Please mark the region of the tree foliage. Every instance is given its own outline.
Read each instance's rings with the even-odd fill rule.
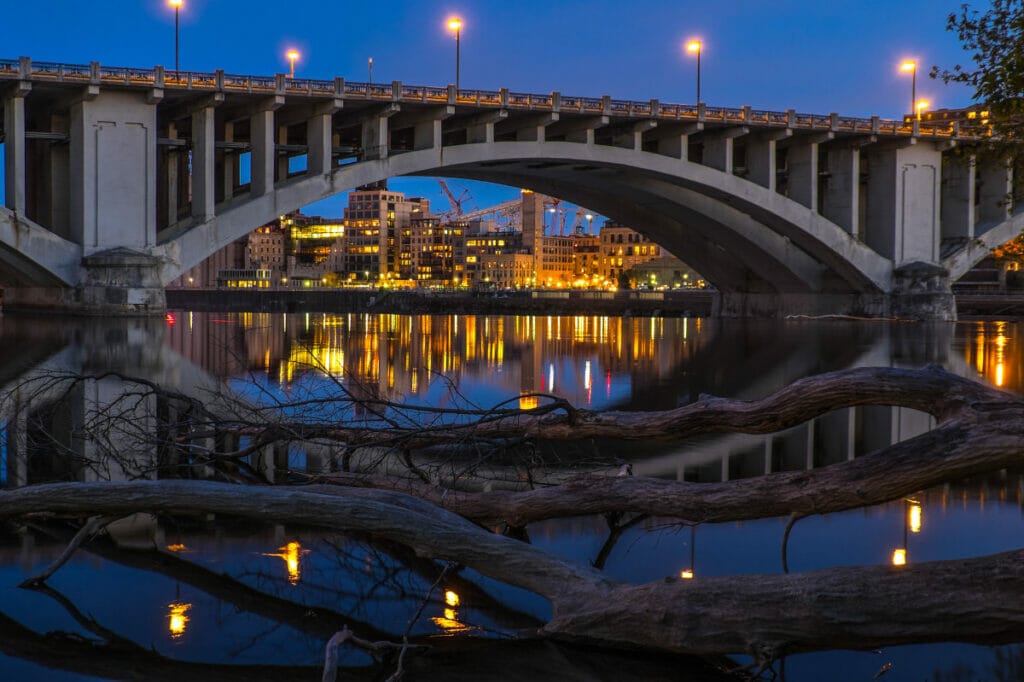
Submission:
[[[947,22],[947,30],[956,33],[965,50],[971,54],[972,66],[956,65],[950,70],[934,66],[930,75],[945,82],[963,83],[974,87],[974,98],[987,105],[994,133],[1005,139],[1020,140],[1024,135],[1024,0],[991,0],[991,6],[983,13],[964,3],[958,13],[950,13]]]

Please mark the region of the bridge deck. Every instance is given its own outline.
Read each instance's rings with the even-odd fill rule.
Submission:
[[[0,80],[89,85],[134,89],[158,89],[175,92],[275,95],[321,99],[336,99],[460,106],[515,111],[556,112],[563,114],[610,116],[619,119],[670,121],[752,126],[863,135],[964,139],[979,139],[986,134],[981,127],[963,128],[957,122],[913,123],[876,117],[868,118],[754,109],[750,107],[709,107],[704,104],[682,104],[662,103],[657,100],[633,101],[599,97],[566,96],[556,92],[545,94],[517,93],[502,89],[496,91],[417,85],[349,82],[342,78],[327,80],[289,78],[282,74],[263,76],[226,74],[221,69],[213,72],[175,71],[158,66],[153,69],[102,66],[98,63],[79,65],[0,58]]]

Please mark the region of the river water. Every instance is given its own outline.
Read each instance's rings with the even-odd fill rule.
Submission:
[[[79,429],[89,405],[119,393],[110,377],[60,399],[24,390],[24,382],[63,372],[130,374],[197,397],[221,389],[252,402],[295,401],[341,389],[358,398],[447,407],[514,405],[531,408],[549,394],[590,409],[657,410],[689,403],[703,393],[740,398],[757,398],[807,375],[856,366],[920,367],[932,363],[1019,394],[1023,389],[1021,327],[1009,321],[936,324],[834,321],[733,321],[677,318],[424,316],[348,314],[204,314],[179,311],[162,320],[100,321],[0,317],[0,383],[8,405],[0,416],[0,477],[7,488],[47,482],[163,475],[158,467],[91,461]],[[16,584],[57,557],[69,537],[67,528],[46,520],[0,530],[0,679],[131,679],[126,670],[145,670],[144,679],[317,679],[325,640],[344,623],[365,638],[399,640],[438,574],[438,567],[395,547],[303,529],[211,518],[136,519],[136,527],[115,529],[119,547],[108,541],[81,551],[49,581],[52,592],[18,589]],[[889,563],[899,548],[909,563],[992,554],[1024,545],[1024,466],[916,494],[912,500],[803,520],[795,528],[789,546],[790,570]],[[928,430],[931,418],[908,410],[873,407],[837,411],[785,432],[768,436],[706,436],[667,446],[609,441],[534,453],[534,475],[558,479],[584,466],[617,467],[628,461],[637,475],[696,481],[716,481],[840,463]],[[650,581],[691,571],[696,581],[704,576],[780,573],[779,548],[783,519],[684,528],[665,520],[652,520],[629,529],[604,556],[606,572],[624,581]],[[924,643],[871,652],[828,652],[791,656],[785,662],[785,680],[870,680],[885,667],[885,680],[1020,680],[1023,648]],[[550,610],[541,598],[464,571],[438,585],[410,632],[414,635],[475,635],[499,640],[544,621]],[[604,519],[580,518],[535,524],[528,529],[531,543],[576,562],[594,562],[608,537]],[[340,465],[331,449],[293,447],[251,463],[269,476],[315,474]],[[678,679],[625,658],[577,679]],[[511,679],[511,648],[480,654],[478,679]],[[342,662],[354,679],[382,679],[367,656],[345,649]],[[462,652],[461,678],[439,664],[416,679],[468,679],[470,655]],[[523,469],[506,458],[487,463],[497,479],[513,482]],[[366,417],[349,405],[336,414],[346,419]]]

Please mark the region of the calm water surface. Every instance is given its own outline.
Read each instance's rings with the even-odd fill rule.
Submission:
[[[125,371],[195,395],[222,383],[251,401],[299,400],[341,386],[355,396],[415,405],[536,405],[540,392],[592,409],[665,409],[693,401],[702,393],[754,399],[809,374],[857,366],[918,367],[932,363],[1020,394],[1023,345],[1017,323],[895,324],[884,322],[755,322],[648,318],[214,314],[176,313],[166,320],[107,322],[0,317],[0,379],[6,392],[26,377],[49,371]],[[0,534],[0,679],[120,679],[135,655],[153,679],[316,679],[325,640],[345,623],[365,638],[399,639],[439,570],[398,548],[293,528],[220,519],[142,521],[117,533],[121,542],[161,547],[160,553],[101,545],[80,552],[50,580],[52,593],[17,589],[17,583],[59,555],[69,532],[52,524],[9,527]],[[991,554],[1024,546],[1024,467],[917,494],[921,522],[911,525],[908,501],[804,520],[796,526],[789,547],[791,570],[888,563],[898,547],[914,562]],[[542,468],[555,477],[582,461],[610,466],[629,460],[638,475],[711,482],[842,462],[928,430],[931,418],[908,410],[874,407],[835,412],[779,435],[703,437],[665,447],[611,442],[564,450]],[[690,570],[700,576],[780,572],[779,546],[784,520],[771,519],[690,529],[655,519],[628,531],[608,554],[604,570],[623,581],[650,581]],[[870,680],[888,662],[887,680],[1020,680],[1022,648],[943,644],[896,647],[879,652],[829,652],[788,658],[786,680]],[[27,420],[0,414],[0,476],[5,486],[124,476],[121,468],[83,465],[74,427],[75,408],[34,397]],[[412,632],[421,635],[472,634],[495,638],[538,624],[550,614],[545,600],[465,571],[444,584],[459,600],[435,593]],[[536,524],[529,529],[532,543],[578,562],[594,561],[608,534],[603,519],[581,518]],[[315,472],[336,466],[329,451],[292,448],[285,455],[288,469]],[[656,679],[653,674],[628,667],[589,679]],[[343,662],[358,676],[369,671],[370,659],[350,651]],[[501,680],[507,664],[498,653],[479,676]],[[117,392],[109,380],[82,401]],[[48,424],[49,441],[36,432],[35,421]],[[94,648],[89,642],[115,643],[119,648]],[[274,665],[293,670],[236,667]]]

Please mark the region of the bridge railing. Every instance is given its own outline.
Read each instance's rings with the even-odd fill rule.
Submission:
[[[984,128],[960,126],[953,122],[923,125],[878,118],[839,117],[836,113],[827,115],[722,107],[623,100],[550,94],[517,93],[502,91],[460,89],[454,93],[454,103],[474,106],[545,110],[607,115],[630,118],[701,121],[737,125],[753,124],[764,126],[875,135],[978,138],[988,134]],[[0,80],[21,79],[66,82],[81,82],[119,86],[147,86],[177,89],[256,93],[281,93],[310,96],[335,96],[387,101],[397,100],[426,103],[446,103],[452,100],[451,87],[421,86],[400,84],[397,90],[395,84],[347,82],[341,79],[329,80],[287,78],[283,75],[261,76],[201,72],[102,66],[94,62],[90,66],[21,60],[0,59]]]

